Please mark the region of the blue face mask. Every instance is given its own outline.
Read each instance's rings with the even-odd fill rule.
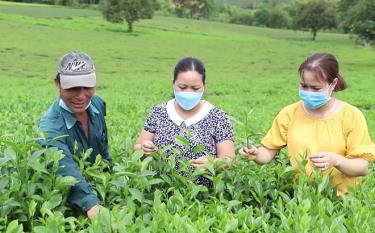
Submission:
[[[60,99],[59,104],[59,106],[66,110],[67,111],[73,114],[76,113],[68,107],[62,99]],[[87,106],[86,105],[85,111],[91,104],[91,100]]]
[[[299,94],[301,99],[306,106],[311,109],[317,109],[324,105],[330,100],[329,91],[318,92],[314,92],[306,91],[300,89]]]
[[[203,93],[204,92],[182,92],[174,91],[174,95],[177,102],[184,110],[190,110],[197,106],[202,97]]]

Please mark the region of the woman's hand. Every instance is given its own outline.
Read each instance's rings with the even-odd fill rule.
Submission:
[[[330,168],[334,167],[340,171],[348,176],[354,177],[359,176],[364,176],[368,174],[368,161],[362,158],[349,158],[330,152],[320,152],[309,156],[310,161],[319,169],[322,171],[325,171]]]
[[[239,150],[240,156],[246,159],[252,160],[259,164],[266,164],[272,161],[277,153],[279,151],[275,149],[270,149],[263,146],[261,146],[258,148],[254,146],[251,145],[247,147],[243,147]]]
[[[321,171],[325,171],[333,167],[336,167],[341,156],[331,152],[318,152],[320,153],[316,153],[309,156],[310,161]]]
[[[257,148],[254,146],[250,146],[248,147],[244,147],[240,148],[239,152],[241,156],[241,157],[251,160],[256,160],[256,158],[258,154],[258,148]]]
[[[200,158],[189,160],[192,162],[192,166],[196,168],[203,165],[204,163],[208,161],[208,157],[206,156],[203,156],[199,157]]]
[[[219,171],[221,171],[231,166],[232,161],[230,157],[228,156],[222,156],[224,157],[217,158],[213,158],[211,159],[214,163],[215,168]],[[205,163],[209,161],[209,157],[205,156],[198,157],[200,158],[189,160],[192,162],[192,166],[195,168],[202,166]]]
[[[147,140],[142,142],[142,147],[141,147],[144,152],[144,154],[148,155],[152,154],[156,152],[156,147],[152,141],[149,141]]]

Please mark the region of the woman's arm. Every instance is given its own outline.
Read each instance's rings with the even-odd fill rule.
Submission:
[[[234,146],[234,142],[231,140],[226,140],[222,142],[216,144],[217,158],[228,158],[232,161],[233,160],[235,155]]]
[[[272,161],[276,154],[277,154],[278,150],[270,149],[263,146],[261,146],[258,148],[254,147],[256,146],[253,146],[249,147],[242,147],[239,151],[240,154],[246,157],[251,160],[254,160],[256,163],[261,164],[266,164]]]
[[[347,158],[343,156],[330,152],[319,152],[308,157],[313,163],[313,164],[322,171],[324,171],[332,167],[334,167],[342,172],[348,176],[364,176],[368,174],[368,161],[364,159],[360,158]]]
[[[145,154],[149,155],[155,152],[155,146],[153,142],[154,138],[154,134],[149,132],[145,130],[142,130],[142,131],[136,142],[134,146],[134,150],[143,150]]]
[[[234,158],[235,154],[234,148],[234,144],[232,140],[226,140],[222,142],[216,144],[217,158],[213,159],[216,161],[223,159],[229,159],[230,162],[232,162]],[[208,161],[208,160],[207,156],[202,156],[198,158],[191,160],[193,168],[194,167],[198,167],[202,165],[206,162]]]

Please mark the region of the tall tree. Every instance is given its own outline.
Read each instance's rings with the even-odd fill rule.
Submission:
[[[104,0],[102,8],[102,13],[106,20],[115,23],[122,23],[126,22],[128,26],[128,31],[131,32],[133,31],[133,23],[143,18],[152,18],[154,11],[153,7],[154,5],[154,0]]]
[[[349,17],[347,16],[351,16],[348,14],[352,14],[351,9],[357,4],[359,0],[341,0],[337,2],[336,7],[338,14],[338,27],[346,33],[348,33],[350,30],[349,25],[350,27]]]
[[[311,30],[312,36],[312,40],[315,40],[318,31],[322,29],[336,28],[336,19],[335,12],[331,8],[330,2],[323,0],[309,0],[311,1],[304,2],[297,5],[296,13],[293,19],[293,28],[296,29],[307,28]]]
[[[340,17],[342,20],[341,28],[342,27],[346,33],[347,32],[357,35],[362,42],[367,45],[373,44],[375,41],[375,0],[356,0],[348,1],[350,0],[340,1],[339,7],[340,13]],[[351,2],[353,4],[349,7],[345,7],[347,2]]]

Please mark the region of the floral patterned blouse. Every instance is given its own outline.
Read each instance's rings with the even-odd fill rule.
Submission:
[[[232,125],[226,113],[206,101],[200,111],[195,115],[189,119],[183,120],[176,111],[174,106],[175,98],[166,103],[158,104],[152,107],[144,124],[144,130],[154,134],[154,143],[157,147],[161,148],[168,145],[172,145],[176,149],[180,150],[182,152],[176,158],[176,167],[178,170],[178,162],[181,158],[182,155],[189,160],[203,156],[207,153],[215,157],[216,157],[216,144],[217,144],[226,140],[234,141],[234,133]],[[182,145],[177,142],[176,137],[180,135],[185,138],[190,144],[190,146]],[[210,186],[208,180],[202,177],[199,177],[196,183]],[[194,149],[201,144],[205,146],[203,150],[197,153],[194,153]]]

